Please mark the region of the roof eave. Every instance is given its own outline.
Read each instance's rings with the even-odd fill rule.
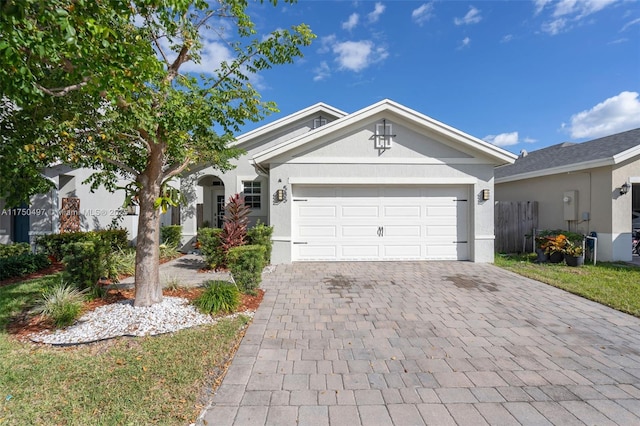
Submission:
[[[582,171],[599,167],[610,166],[616,164],[616,162],[613,157],[610,158],[593,160],[584,162],[551,168],[516,174],[508,176],[495,178],[495,184],[505,183],[522,180],[547,176],[564,173],[568,173]]]
[[[233,142],[228,145],[231,147],[238,147],[246,144],[256,139],[276,130],[280,127],[288,125],[305,116],[311,114],[324,111],[339,117],[343,117],[347,115],[347,113],[322,102],[320,102],[313,105],[288,115],[270,123],[266,124],[248,132],[238,136]]]

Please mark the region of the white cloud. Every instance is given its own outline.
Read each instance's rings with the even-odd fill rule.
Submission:
[[[536,8],[535,15],[541,14],[546,9],[550,9],[550,18],[543,23],[541,27],[542,31],[551,35],[555,35],[563,31],[567,31],[571,28],[571,24],[575,23],[592,14],[598,12],[612,4],[623,0],[561,0],[557,2],[552,2],[548,0],[536,0],[535,3]]]
[[[453,22],[457,25],[465,25],[478,23],[483,19],[480,15],[480,10],[470,5],[470,9],[467,13],[463,18],[455,18]]]
[[[504,36],[503,36],[501,40],[502,43],[507,43],[513,40],[513,36],[512,34],[508,34]]]
[[[377,22],[382,13],[385,11],[386,7],[380,2],[376,2],[375,7],[374,5],[374,10],[367,15],[369,23],[373,23]]]
[[[373,42],[366,40],[361,41],[349,41],[337,43],[333,46],[333,51],[337,56],[336,60],[341,69],[345,69],[358,72],[366,68],[372,64],[383,60],[388,57],[388,53],[384,47],[376,47]]]
[[[574,114],[571,118],[571,123],[567,129],[570,133],[572,138],[596,138],[613,134],[640,127],[640,102],[638,92],[623,91],[618,95],[609,98],[590,109]]]
[[[563,18],[559,18],[561,19],[556,19],[546,22],[542,24],[542,31],[547,33],[551,35],[556,35],[563,31],[567,24],[567,20]]]
[[[517,131],[515,132],[503,133],[496,135],[490,135],[486,136],[483,140],[499,147],[511,146],[519,143],[519,135]],[[527,140],[530,141],[530,139]]]
[[[551,0],[534,0],[535,8],[536,6],[535,15],[538,15],[545,7]]]
[[[640,24],[640,18],[638,18],[636,19],[631,21],[624,25],[620,32],[626,31],[630,26],[632,26],[636,24]]]
[[[329,66],[326,61],[322,61],[318,67],[314,69],[314,73],[315,73],[313,80],[316,81],[321,81],[325,79],[331,75],[331,71]]]
[[[357,26],[359,21],[359,15],[356,13],[352,13],[349,17],[347,21],[342,23],[342,28],[350,31],[351,30]]]
[[[422,25],[433,17],[433,2],[423,4],[419,7],[413,10],[411,16],[413,21],[417,23],[418,25]]]
[[[469,37],[465,37],[461,42],[459,48],[460,49],[464,49],[462,48],[468,47],[470,46],[471,40]]]

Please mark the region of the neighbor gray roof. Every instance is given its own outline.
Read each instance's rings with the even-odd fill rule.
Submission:
[[[497,182],[558,173],[616,164],[640,153],[640,128],[581,143],[572,143],[568,142],[555,145],[528,153],[524,155],[521,154],[514,164],[497,167],[494,175]]]

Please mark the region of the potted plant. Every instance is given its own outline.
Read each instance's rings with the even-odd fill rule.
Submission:
[[[535,251],[537,255],[536,263],[544,263],[549,261],[549,255],[545,249],[545,245],[548,241],[548,237],[544,236],[536,236],[535,239]]]
[[[569,241],[564,250],[564,260],[568,266],[580,266],[584,264],[584,256],[583,249],[582,245],[575,244]]]
[[[549,263],[560,263],[564,258],[564,250],[568,242],[567,237],[562,234],[558,234],[560,235],[546,237],[547,241],[542,244],[542,247],[549,256]]]

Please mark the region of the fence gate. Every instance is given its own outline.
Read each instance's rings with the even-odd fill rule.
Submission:
[[[495,252],[510,253],[522,252],[525,240],[525,236],[532,234],[534,229],[538,228],[538,202],[534,201],[496,201],[494,207],[495,247]],[[529,237],[526,241],[525,251],[532,250],[532,238]]]

